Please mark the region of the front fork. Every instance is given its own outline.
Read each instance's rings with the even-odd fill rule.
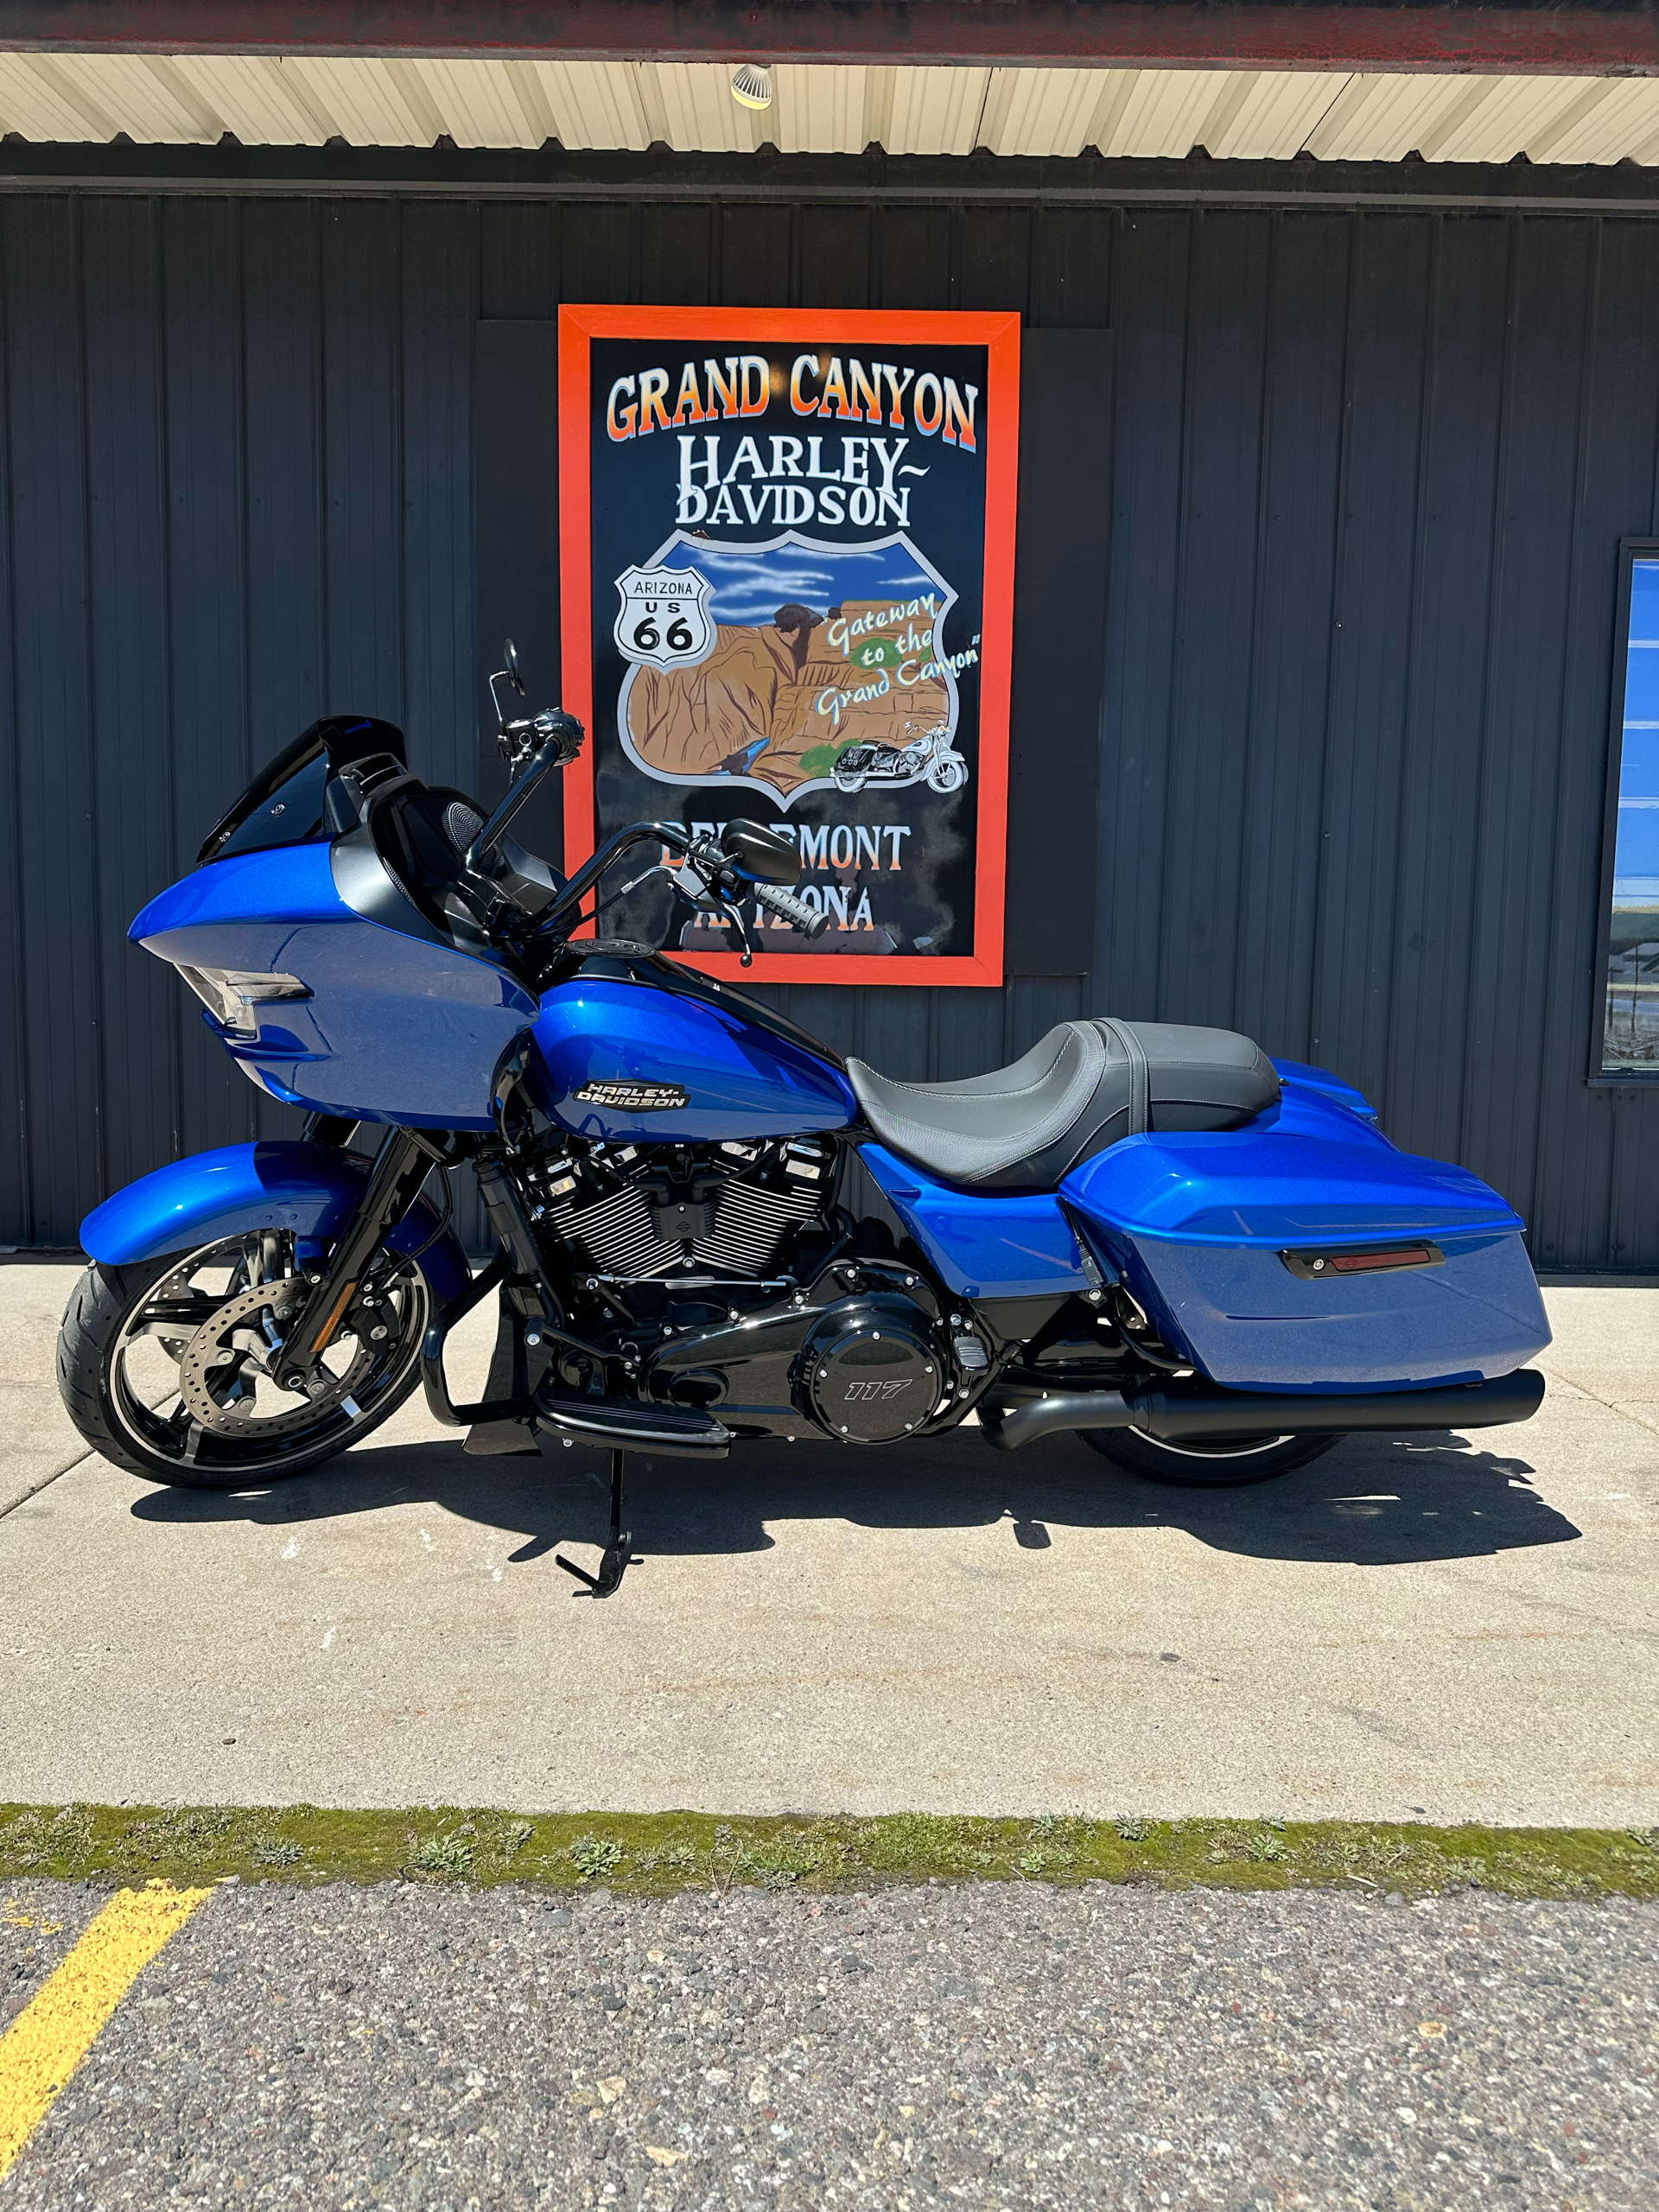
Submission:
[[[321,1274],[311,1278],[311,1291],[297,1322],[283,1344],[282,1387],[306,1392],[328,1386],[321,1371],[321,1357],[334,1338],[376,1253],[414,1202],[441,1153],[430,1141],[407,1129],[392,1127],[383,1140],[362,1197]]]
[[[479,1192],[500,1247],[494,1260],[430,1320],[423,1345],[423,1380],[429,1409],[445,1426],[465,1427],[492,1421],[531,1421],[537,1408],[530,1389],[528,1347],[549,1339],[603,1362],[604,1353],[559,1325],[561,1312],[518,1189],[499,1159],[486,1154],[473,1160]],[[415,1201],[434,1164],[453,1164],[450,1153],[417,1133],[393,1126],[382,1141],[363,1195],[325,1268],[310,1280],[310,1295],[283,1347],[283,1385],[289,1389],[309,1390],[321,1382],[321,1361],[375,1255]],[[443,1349],[448,1330],[498,1287],[505,1287],[512,1332],[512,1396],[457,1407],[451,1400],[443,1370]],[[613,1594],[631,1556],[630,1539],[620,1528],[624,1452],[612,1452],[611,1532],[597,1577],[563,1557],[557,1561],[597,1599]]]

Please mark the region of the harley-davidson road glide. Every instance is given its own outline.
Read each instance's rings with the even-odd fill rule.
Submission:
[[[1248,1484],[1305,1463],[1350,1432],[1464,1429],[1524,1420],[1541,1402],[1543,1377],[1524,1366],[1550,1336],[1516,1212],[1471,1173],[1397,1150],[1355,1089],[1226,1031],[1104,1019],[1061,1023],[1009,1067],[962,1081],[914,1084],[838,1057],[767,1007],[638,943],[577,935],[607,874],[631,847],[653,847],[679,894],[746,938],[756,908],[811,937],[826,918],[795,894],[796,851],[777,831],[735,821],[713,838],[663,821],[624,829],[567,880],[507,834],[540,779],[575,756],[583,732],[558,711],[508,720],[501,687],[523,691],[511,645],[492,689],[513,781],[493,814],[407,772],[402,733],[381,720],[340,715],[318,722],[265,768],[207,839],[196,870],[148,905],[130,935],[180,971],[226,1051],[266,1093],[309,1112],[301,1138],[223,1147],[163,1166],[105,1201],[82,1225],[90,1265],[73,1294],[59,1341],[60,1389],[80,1434],[123,1469],[162,1483],[233,1489],[315,1468],[376,1428],[418,1384],[442,1423],[505,1421],[612,1452],[612,1533],[597,1577],[564,1561],[598,1595],[617,1588],[630,1555],[620,1510],[626,1452],[715,1461],[749,1439],[897,1446],[975,1420],[1001,1449],[1071,1430],[1121,1466],[1167,1483]],[[456,1406],[444,1381],[445,1337],[459,1319],[499,1289],[512,1361],[507,1395]],[[477,1274],[427,1186],[436,1166],[474,1174],[497,1250]],[[855,1185],[880,1192],[859,1215],[845,1201]]]

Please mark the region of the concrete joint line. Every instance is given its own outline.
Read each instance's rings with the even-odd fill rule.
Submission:
[[[1563,1385],[1609,1411],[1651,1433],[1659,1434],[1659,1424],[1631,1410],[1629,1407],[1603,1396],[1566,1373],[1553,1369],[1541,1358],[1538,1363],[1553,1385]]]
[[[69,1471],[96,1455],[90,1447],[33,1483],[18,1495],[0,1506],[0,1521],[3,1519]]]

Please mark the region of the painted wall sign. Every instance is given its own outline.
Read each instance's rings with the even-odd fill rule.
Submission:
[[[801,893],[831,921],[814,941],[743,910],[756,954],[753,980],[1001,984],[1017,437],[1019,317],[1010,314],[899,314],[573,306],[559,315],[563,698],[590,729],[588,747],[566,782],[567,866],[629,821],[665,819],[715,828],[740,817],[777,826],[795,841],[804,862]],[[720,916],[693,912],[666,876],[639,859],[607,878],[601,932],[658,941],[715,974],[740,973],[738,935]]]

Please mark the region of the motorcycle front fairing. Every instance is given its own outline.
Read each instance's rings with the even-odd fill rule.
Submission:
[[[404,897],[359,833],[335,841],[267,848],[220,858],[158,894],[131,925],[131,938],[184,971],[294,976],[304,995],[247,1003],[245,1021],[234,1028],[203,1009],[209,1027],[232,1058],[263,1088],[283,1102],[371,1122],[484,1132],[492,1129],[491,1084],[496,1065],[537,1014],[537,999],[502,965],[447,941]]]

